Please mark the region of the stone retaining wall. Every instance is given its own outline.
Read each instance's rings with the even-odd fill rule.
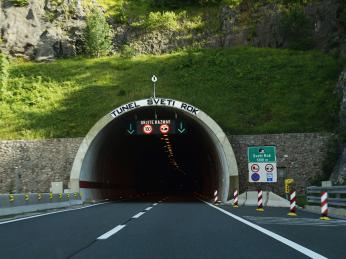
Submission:
[[[83,138],[67,138],[65,139],[33,140],[34,141],[0,141],[0,193],[8,193],[9,191],[24,192],[48,192],[52,181],[63,181],[66,189],[69,181],[69,175],[75,155]]]
[[[68,183],[73,161],[80,144],[83,138],[67,138],[65,139],[57,139],[26,141],[0,141],[0,193],[7,193],[11,191],[22,192],[48,192],[52,181],[64,181],[64,188],[68,188]],[[298,191],[303,191],[309,180],[313,177],[322,173],[322,164],[325,158],[329,138],[332,134],[302,133],[295,134],[246,135],[235,135],[229,136],[230,141],[236,156],[239,170],[241,191],[258,189],[258,185],[248,183],[247,158],[247,147],[257,145],[275,145],[277,148],[277,156],[279,171],[279,182],[275,184],[262,184],[261,187],[265,190],[271,190],[277,193],[283,193],[283,181],[285,177],[295,179]]]
[[[264,190],[269,190],[283,195],[284,189],[284,178],[293,178],[295,181],[295,187],[299,193],[304,192],[305,187],[309,185],[309,181],[314,177],[323,174],[322,167],[326,157],[328,144],[331,134],[305,133],[293,133],[291,134],[280,134],[258,135],[241,135],[229,136],[230,141],[236,156],[240,178],[240,186],[241,192],[247,190],[256,190],[259,186]],[[258,145],[275,145],[277,150],[278,182],[275,184],[252,184],[248,183],[247,146],[256,146]],[[331,165],[331,172],[334,165]]]

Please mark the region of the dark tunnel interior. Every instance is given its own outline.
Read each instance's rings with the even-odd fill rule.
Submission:
[[[206,197],[211,197],[215,190],[219,189],[219,182],[221,175],[220,159],[215,145],[205,127],[195,118],[181,111],[163,107],[145,107],[127,113],[108,124],[96,137],[88,151],[82,168],[81,181],[86,180],[96,182],[101,190],[102,198],[114,199],[127,196],[146,193],[169,195],[190,195],[196,192]],[[156,120],[172,120],[176,125],[175,129],[184,129],[183,134],[178,131],[174,134],[161,134],[150,135],[130,133],[135,127],[136,121],[149,120]],[[138,128],[139,133],[142,128]]]

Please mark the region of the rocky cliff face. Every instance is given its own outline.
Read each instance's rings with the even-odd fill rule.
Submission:
[[[115,33],[114,38],[115,48],[118,49],[124,44],[132,46],[138,53],[157,54],[169,52],[175,49],[197,44],[204,47],[220,48],[241,45],[246,45],[258,47],[262,47],[283,48],[292,47],[292,43],[299,43],[298,49],[318,49],[340,55],[346,55],[346,44],[345,29],[341,22],[342,4],[342,0],[325,0],[321,1],[315,1],[302,10],[304,17],[295,18],[302,24],[294,25],[297,20],[289,21],[293,24],[290,28],[282,28],[286,19],[295,19],[286,16],[288,15],[284,11],[280,10],[278,6],[273,4],[264,6],[255,11],[245,11],[240,8],[231,8],[227,6],[221,7],[216,18],[205,13],[202,18],[205,24],[211,23],[215,23],[215,18],[217,24],[211,29],[206,26],[202,30],[190,31],[178,31],[160,30],[152,31],[135,29],[128,25],[121,25],[113,24]]]
[[[346,183],[346,69],[341,73],[337,86],[337,90],[339,93],[341,97],[340,109],[339,113],[341,137],[341,140],[339,144],[340,146],[340,156],[331,176],[331,180],[336,184],[341,184],[345,185]]]
[[[195,44],[204,47],[229,47],[237,45],[249,45],[259,47],[269,47],[280,48],[290,47],[290,38],[297,41],[297,35],[291,35],[282,29],[282,18],[286,14],[275,5],[266,5],[253,12],[246,12],[240,8],[231,9],[227,6],[220,7],[218,14],[205,14],[202,18],[206,24],[211,23],[215,24],[213,28],[206,26],[202,29],[181,31],[137,29],[128,24],[112,24],[114,30],[113,41],[115,50],[120,50],[124,44],[131,46],[138,53],[157,54],[166,53],[184,47],[190,46]],[[3,0],[0,9],[0,25],[2,44],[2,48],[12,55],[38,60],[72,56],[81,51],[81,38],[83,29],[85,25],[85,2],[91,1],[77,0],[60,0],[64,3],[56,6],[56,1],[46,0],[30,0],[28,6],[22,7],[12,6],[9,1]],[[346,43],[345,30],[340,21],[340,16],[342,12],[342,0],[323,0],[316,1],[305,7],[304,12],[306,19],[302,24],[305,29],[300,36],[309,40],[308,48],[315,48],[346,56]]]
[[[28,59],[43,60],[52,59],[58,57],[67,57],[76,55],[79,47],[82,31],[85,26],[85,12],[83,7],[81,1],[74,1],[73,5],[67,0],[65,0],[65,4],[58,6],[54,5],[52,0],[30,0],[29,5],[22,7],[16,7],[11,5],[9,1],[2,1],[0,8],[0,27],[2,43],[2,48],[7,52],[13,56],[23,57]]]

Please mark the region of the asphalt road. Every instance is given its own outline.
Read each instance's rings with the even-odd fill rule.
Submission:
[[[307,254],[316,258],[320,255],[330,258],[346,258],[346,250],[339,244],[344,244],[346,235],[346,221],[334,221],[328,225],[318,225],[314,220],[317,215],[309,214],[303,215],[292,223],[286,216],[286,209],[272,210],[266,210],[263,214],[259,214],[252,207],[232,209],[228,206],[220,206],[231,212],[223,211],[193,198],[170,197],[160,203],[163,197],[157,197],[152,199],[107,203],[87,208],[53,214],[4,224],[0,222],[0,258],[125,258],[254,258],[308,258]]]

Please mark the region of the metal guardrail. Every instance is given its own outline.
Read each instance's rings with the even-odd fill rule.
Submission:
[[[328,194],[328,204],[329,206],[340,207],[346,207],[346,186],[337,186],[325,187],[311,186],[307,188],[307,199],[308,203],[316,204],[320,204],[321,202],[321,192],[327,192]]]

